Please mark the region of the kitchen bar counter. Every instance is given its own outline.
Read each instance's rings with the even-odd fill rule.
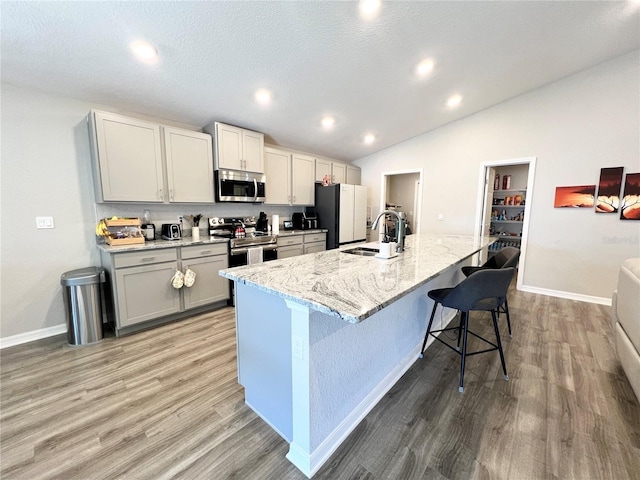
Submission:
[[[241,283],[250,284],[266,291],[353,323],[360,322],[391,303],[424,284],[447,268],[472,255],[494,240],[487,237],[478,240],[470,236],[460,236],[428,234],[415,234],[407,237],[405,252],[392,259],[386,259],[348,254],[341,251],[355,246],[349,245],[342,248],[260,265],[248,266],[221,271],[221,275]]]
[[[367,414],[418,358],[426,330],[427,318],[434,304],[426,294],[431,289],[454,285],[463,279],[460,267],[471,263],[474,254],[493,241],[487,237],[479,240],[470,237],[433,235],[407,236],[407,250],[393,259],[382,260],[371,256],[363,257],[332,250],[250,266],[221,270],[220,275],[235,281],[238,373],[238,381],[245,389],[245,402],[251,408],[290,444],[287,458],[309,478],[320,468]],[[443,328],[454,317],[455,311],[447,309],[436,316],[433,329]]]

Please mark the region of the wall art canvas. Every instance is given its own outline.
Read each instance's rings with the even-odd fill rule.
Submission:
[[[640,173],[636,173],[632,174],[626,174],[622,200],[620,204],[620,219],[625,220],[640,220]]]
[[[596,185],[585,185],[581,186],[568,186],[556,187],[554,207],[559,208],[571,207],[576,208],[593,208],[595,195]]]
[[[612,168],[602,168],[601,172],[595,209],[597,213],[614,213],[618,212],[624,167],[616,167]]]

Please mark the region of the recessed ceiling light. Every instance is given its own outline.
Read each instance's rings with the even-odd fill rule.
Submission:
[[[259,103],[263,105],[269,104],[271,102],[272,96],[271,92],[269,90],[262,88],[263,89],[258,89],[255,93],[255,100]]]
[[[380,8],[381,4],[381,0],[359,0],[359,9],[361,13],[364,17],[368,17],[370,18],[376,15]]]
[[[325,129],[329,129],[333,127],[335,123],[335,119],[333,117],[329,116],[326,116],[322,118],[321,123],[322,125]]]
[[[434,62],[430,59],[426,59],[422,61],[417,65],[415,70],[417,75],[422,77],[427,75],[427,74],[431,73],[434,67]]]
[[[156,48],[148,42],[142,41],[134,41],[130,46],[133,53],[141,60],[147,62],[152,62],[158,59],[158,52]]]
[[[461,95],[457,94],[450,97],[447,101],[447,106],[451,108],[454,108],[458,106],[461,102],[463,97]]]
[[[364,143],[370,145],[368,144],[372,144],[375,140],[376,138],[374,134],[368,133],[370,134],[366,134],[364,138]]]

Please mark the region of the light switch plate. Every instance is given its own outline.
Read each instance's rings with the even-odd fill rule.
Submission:
[[[55,228],[54,221],[53,217],[36,217],[36,225],[37,229],[50,229]]]

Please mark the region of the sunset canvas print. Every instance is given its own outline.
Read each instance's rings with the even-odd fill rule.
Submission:
[[[614,213],[618,212],[624,167],[617,167],[613,168],[602,168],[601,172],[595,209],[597,213]]]
[[[554,207],[557,208],[571,207],[576,208],[593,208],[595,195],[596,185],[584,185],[582,186],[570,186],[556,187]]]
[[[620,219],[625,220],[640,220],[640,173],[635,173],[633,174],[627,174],[626,176],[623,195],[620,207]]]

